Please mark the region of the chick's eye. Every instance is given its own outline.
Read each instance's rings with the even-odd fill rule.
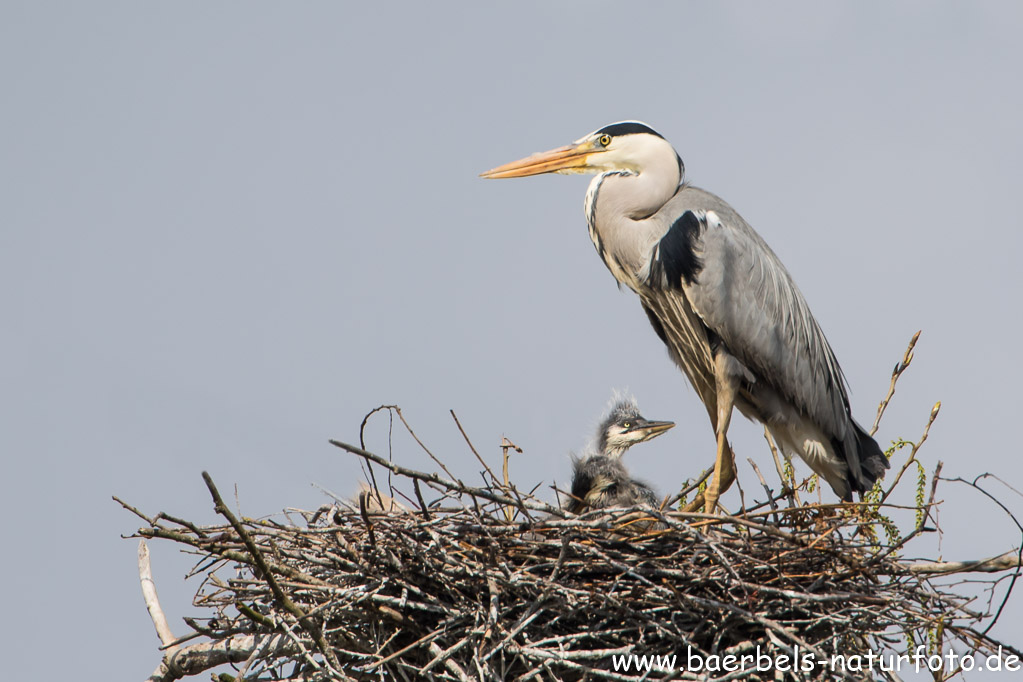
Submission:
[[[606,134],[601,135],[598,141],[601,146],[606,147],[611,143],[611,136]]]

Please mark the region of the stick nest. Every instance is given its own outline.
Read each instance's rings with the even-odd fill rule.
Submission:
[[[390,465],[398,484],[406,483],[410,498],[421,500],[420,480],[444,491],[436,504],[384,512],[392,503],[372,488],[355,507],[337,504],[311,512],[289,511],[282,520],[237,518],[227,509],[211,479],[204,475],[226,525],[200,526],[162,514],[150,519],[137,535],[183,544],[201,557],[194,571],[204,579],[193,604],[207,615],[186,621],[205,643],[175,642],[154,679],[174,679],[227,662],[242,663],[239,679],[301,680],[571,680],[706,679],[706,673],[682,672],[688,651],[703,657],[752,654],[814,656],[819,662],[838,654],[897,651],[955,643],[970,651],[993,651],[999,644],[980,632],[987,615],[971,610],[968,598],[940,585],[898,558],[906,542],[923,529],[923,520],[908,536],[886,541],[879,507],[868,505],[765,506],[733,517],[635,508],[595,511],[571,518],[497,482],[479,488]],[[615,655],[678,653],[675,672],[615,670]],[[864,679],[818,666],[797,679]],[[747,670],[739,674],[712,671],[710,679],[774,679],[774,674]],[[359,448],[337,443],[356,454],[387,462]]]
[[[987,635],[1003,611],[1020,572],[1020,549],[987,560],[958,563],[908,560],[907,544],[922,534],[938,530],[935,495],[940,480],[967,484],[1000,507],[1023,533],[1023,525],[979,481],[941,478],[939,461],[929,479],[917,455],[941,406],[937,403],[918,442],[895,441],[887,454],[909,449],[908,458],[857,505],[805,505],[798,496],[813,492],[814,477],[797,484],[791,469],[775,458],[782,487],[775,493],[755,467],[767,498],[732,515],[702,515],[699,499],[686,506],[684,496],[696,491],[698,480],[659,508],[606,509],[572,516],[521,491],[508,481],[508,453],[517,447],[504,441],[504,474],[498,478],[466,437],[466,442],[484,469],[482,487],[464,485],[416,436],[395,405],[373,410],[395,416],[445,475],[407,469],[362,447],[331,442],[363,460],[371,484],[354,504],[343,500],[310,512],[291,510],[279,519],[238,518],[224,502],[209,474],[202,474],[224,524],[203,526],[162,513],[152,517],[118,500],[142,519],[139,565],[144,596],[165,653],[150,682],[168,682],[231,663],[236,671],[213,676],[215,680],[506,680],[527,681],[674,679],[901,679],[876,661],[868,668],[861,659],[869,653],[942,655],[951,649],[977,656],[1020,653]],[[200,557],[192,573],[203,579],[193,604],[205,615],[185,619],[193,633],[174,639],[155,594],[145,538],[171,541]],[[875,432],[900,377],[912,361],[917,332],[895,369],[871,431]],[[898,507],[888,499],[914,464],[917,475],[913,505]],[[624,668],[622,656],[674,656],[671,664]],[[950,662],[931,673],[936,681],[959,676],[964,670]],[[388,471],[387,495],[377,488],[374,467]],[[955,577],[965,571],[1000,575],[983,580]],[[761,655],[792,668],[763,670]],[[892,519],[914,517],[905,532]],[[705,665],[692,671],[693,655]]]

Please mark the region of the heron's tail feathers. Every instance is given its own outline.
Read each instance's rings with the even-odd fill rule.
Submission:
[[[875,439],[857,424],[853,422],[859,458],[860,467],[858,472],[851,472],[851,481],[854,492],[867,492],[872,488],[878,479],[883,478],[885,472],[890,466],[889,461]]]

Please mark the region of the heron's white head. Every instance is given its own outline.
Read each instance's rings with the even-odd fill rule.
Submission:
[[[684,171],[682,162],[672,146],[661,135],[645,124],[637,121],[624,121],[605,126],[568,145],[530,156],[498,167],[480,174],[486,178],[506,178],[530,176],[545,173],[574,174],[601,174],[607,172],[621,172],[638,175],[647,169],[663,167],[666,162],[670,164],[677,163],[680,181]]]

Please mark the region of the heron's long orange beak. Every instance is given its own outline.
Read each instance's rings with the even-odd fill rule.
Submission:
[[[585,173],[589,171],[588,157],[593,154],[602,151],[595,148],[592,142],[588,140],[576,144],[560,147],[499,166],[480,174],[484,178],[498,179],[530,176],[545,173]]]

